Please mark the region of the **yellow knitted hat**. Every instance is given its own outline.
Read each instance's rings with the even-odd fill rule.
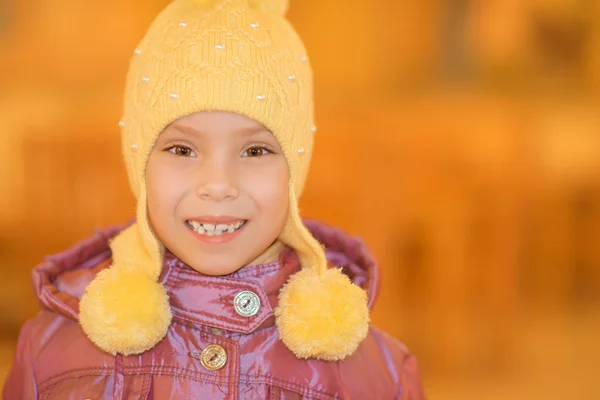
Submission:
[[[284,17],[287,7],[286,0],[174,0],[156,19],[134,53],[127,79],[122,136],[122,147],[131,187],[137,201],[137,222],[111,241],[113,265],[99,274],[89,286],[80,304],[80,324],[91,340],[102,349],[113,354],[137,354],[150,349],[165,336],[171,321],[171,313],[166,290],[158,282],[163,263],[163,247],[154,234],[148,222],[145,174],[146,164],[156,139],[166,126],[184,116],[201,111],[226,111],[240,114],[260,122],[272,132],[279,142],[289,166],[289,214],[279,239],[297,251],[302,267],[280,291],[279,304],[275,311],[276,322],[281,339],[297,357],[339,360],[352,353],[366,336],[369,322],[366,293],[337,268],[328,269],[323,248],[301,222],[297,201],[303,188],[311,157],[315,129],[313,123],[312,75],[302,42]]]

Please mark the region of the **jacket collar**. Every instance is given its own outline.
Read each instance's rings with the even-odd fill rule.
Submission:
[[[224,276],[207,276],[197,272],[170,253],[165,253],[163,270],[160,279],[168,293],[174,320],[184,323],[192,323],[239,333],[247,334],[274,324],[274,310],[277,306],[279,291],[290,275],[300,270],[299,261],[294,251],[289,248],[285,248],[276,262],[245,267],[232,274]],[[255,305],[258,309],[254,315],[246,316],[237,312],[234,300],[242,291],[259,302]]]

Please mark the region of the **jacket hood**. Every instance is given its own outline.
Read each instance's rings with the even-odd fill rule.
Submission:
[[[124,226],[116,226],[96,231],[94,235],[76,244],[64,252],[45,257],[44,261],[32,271],[32,282],[40,307],[77,320],[79,312],[79,300],[84,293],[87,286],[101,270],[111,265],[111,251],[109,245],[110,240],[126,227]],[[379,287],[379,267],[361,239],[349,236],[339,229],[324,224],[315,220],[305,220],[304,223],[318,241],[324,246],[329,264],[339,268],[357,285],[367,292],[369,309],[372,309],[377,298]],[[298,262],[293,250],[287,249],[282,253],[280,263]]]

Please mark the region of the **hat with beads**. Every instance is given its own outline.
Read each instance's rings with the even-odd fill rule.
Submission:
[[[280,338],[297,357],[338,360],[350,355],[367,335],[369,318],[366,293],[337,268],[328,268],[323,248],[302,223],[298,208],[298,199],[302,191],[310,162],[314,137],[312,74],[303,44],[285,17],[287,0],[175,0],[158,15],[134,53],[127,78],[122,129],[122,147],[131,188],[137,201],[136,222],[111,241],[113,264],[98,274],[88,287],[80,303],[80,324],[87,335],[98,347],[112,354],[137,354],[149,350],[166,335],[172,317],[166,290],[158,281],[163,263],[164,248],[153,232],[148,220],[145,168],[155,141],[164,128],[181,117],[200,111],[225,111],[240,114],[259,122],[272,132],[280,144],[289,167],[289,211],[280,239],[297,252],[302,267],[281,289],[275,315]]]

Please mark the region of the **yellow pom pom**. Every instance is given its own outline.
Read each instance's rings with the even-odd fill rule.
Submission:
[[[341,360],[354,352],[368,333],[369,315],[366,292],[351,282],[349,278],[338,269],[329,269],[320,277],[313,269],[305,268],[292,276],[280,293],[278,306],[275,311],[276,321],[281,339],[288,348],[299,358],[315,358],[327,360]]]
[[[135,268],[121,268],[113,266],[108,269],[100,272],[90,284],[80,303],[80,324],[92,342],[105,351],[113,354],[120,353],[125,355],[141,353],[153,347],[165,336],[171,321],[171,312],[168,300],[168,296],[163,286],[156,282],[147,274]]]
[[[275,14],[281,16],[285,16],[288,9],[288,0],[249,0],[249,4],[251,8],[265,12]]]

